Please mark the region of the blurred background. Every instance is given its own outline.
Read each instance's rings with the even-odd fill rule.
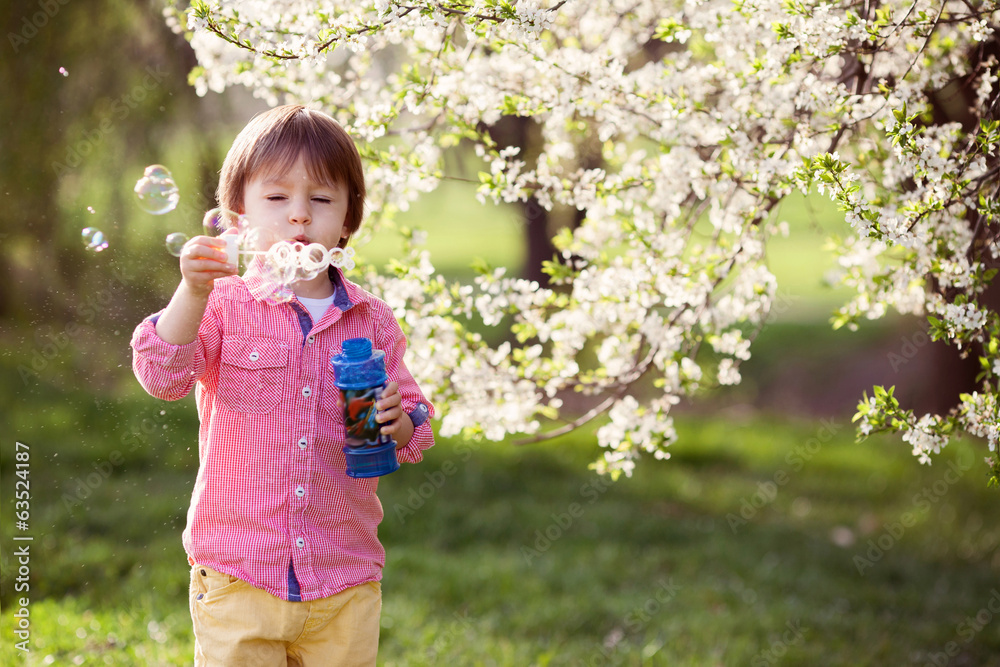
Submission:
[[[822,197],[793,197],[781,207],[792,233],[768,251],[779,285],[776,307],[743,368],[743,385],[678,408],[679,443],[670,462],[644,461],[633,478],[612,483],[589,472],[586,464],[598,455],[592,428],[530,447],[441,440],[420,466],[408,466],[379,485],[386,516],[380,532],[388,551],[381,664],[950,664],[999,665],[1000,605],[996,491],[986,490],[982,443],[958,441],[931,467],[920,467],[897,437],[856,443],[850,420],[861,394],[875,384],[896,385],[901,403],[920,411],[947,408],[976,371],[925,337],[920,321],[892,316],[853,332],[831,330],[829,315],[845,296],[822,280],[835,260],[823,247],[828,236],[848,233],[838,212]],[[12,0],[0,5],[0,197],[0,463],[2,538],[0,657],[4,664],[190,664],[191,638],[186,599],[187,570],[180,539],[197,462],[197,421],[192,397],[168,405],[146,396],[132,377],[129,339],[138,321],[165,305],[180,276],[162,241],[169,232],[200,233],[202,212],[213,206],[219,167],[236,132],[265,105],[241,89],[199,98],[186,81],[195,59],[185,40],[167,29],[157,0]],[[468,183],[447,182],[403,215],[400,222],[425,229],[434,264],[449,277],[467,278],[477,258],[536,277],[546,238],[519,207],[480,206]],[[139,208],[132,187],[150,163],[168,166],[181,192],[180,205],[163,216]],[[15,536],[30,536],[30,653],[14,646],[19,599]],[[30,518],[26,529],[15,524],[15,484],[30,477]],[[356,249],[367,261],[385,262],[400,246],[384,238]],[[97,253],[80,242],[84,227],[101,229],[109,246]],[[453,176],[475,176],[474,163],[458,151],[448,159]],[[567,221],[545,219],[547,233]]]

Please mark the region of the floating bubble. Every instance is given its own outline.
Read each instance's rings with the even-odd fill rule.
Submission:
[[[356,265],[354,259],[355,251],[353,247],[341,248],[337,247],[330,250],[330,265],[340,268],[345,271],[349,271],[355,268]]]
[[[328,251],[320,244],[316,243],[312,243],[298,250],[298,268],[296,276],[297,280],[309,281],[316,277],[330,265]]]
[[[68,77],[68,72],[65,67],[60,67],[58,71],[62,76],[67,77]]]
[[[262,280],[251,288],[252,295],[270,304],[283,304],[294,298],[294,293],[290,286],[296,282],[312,280],[332,266],[347,270],[354,269],[354,248],[333,248],[328,250],[322,244],[282,240],[273,229],[249,226],[246,216],[219,208],[207,212],[202,220],[206,234],[229,241],[227,248],[230,263],[237,264],[240,257],[255,257],[254,263],[259,267]],[[189,239],[184,233],[174,233],[167,236],[165,245],[171,254],[179,257]],[[162,167],[155,165],[147,169],[148,176],[163,177]],[[238,233],[232,234],[234,228]]]
[[[103,234],[99,229],[92,227],[87,227],[82,230],[81,235],[84,246],[89,250],[96,252],[100,252],[107,248],[108,244]]]
[[[280,240],[276,232],[267,228],[256,227],[246,229],[242,235],[240,245],[245,251],[254,252],[266,252],[276,243]]]
[[[244,250],[245,253],[264,255],[263,270],[265,280],[280,285],[287,285],[295,282],[313,279],[332,265],[347,270],[354,268],[354,251],[351,247],[346,249],[336,248],[328,250],[318,243],[304,244],[300,242],[279,241],[270,246],[266,252],[260,251]],[[252,230],[246,237],[252,242],[256,242],[260,230]]]
[[[260,271],[265,282],[273,286],[280,286],[284,277],[280,267],[273,263],[265,261],[262,265]]]
[[[146,166],[144,172],[144,176],[155,180],[163,180],[168,179],[172,180],[172,174],[165,166],[157,164]]]
[[[275,282],[284,285],[295,282],[298,264],[298,257],[295,246],[287,242],[279,242],[270,247],[266,255],[266,262],[269,278],[273,278]]]
[[[222,208],[213,208],[207,212],[203,218],[203,227],[206,235],[214,237],[220,236],[229,229],[239,229],[241,222],[245,221],[245,217]]]
[[[185,245],[189,239],[184,233],[176,232],[168,235],[165,240],[166,248],[170,254],[179,258]]]
[[[138,196],[140,207],[149,213],[156,215],[164,214],[174,209],[179,201],[179,191],[169,171],[161,165],[151,165],[145,168],[144,175],[136,183],[134,191]]]
[[[272,305],[277,305],[291,301],[294,297],[294,293],[286,287],[281,287],[267,295],[264,299],[265,302]]]
[[[88,206],[87,209],[88,212],[92,214],[93,214],[96,212],[92,206]]]

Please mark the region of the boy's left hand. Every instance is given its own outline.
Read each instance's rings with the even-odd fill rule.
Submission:
[[[400,418],[403,413],[401,406],[401,396],[396,382],[390,382],[383,391],[381,399],[376,404],[377,413],[376,420],[379,424],[384,424],[380,430],[380,434],[392,436],[397,433],[400,427]]]

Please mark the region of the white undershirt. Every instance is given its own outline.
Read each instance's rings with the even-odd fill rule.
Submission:
[[[334,300],[334,295],[320,299],[309,298],[298,296],[298,300],[308,311],[312,319],[314,325],[318,322]]]

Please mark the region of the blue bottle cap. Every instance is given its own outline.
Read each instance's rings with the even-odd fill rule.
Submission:
[[[354,361],[361,361],[366,359],[371,355],[372,349],[372,344],[370,340],[362,337],[345,340],[342,346],[342,353],[345,358]]]
[[[359,389],[384,385],[387,381],[384,358],[385,354],[382,350],[373,350],[371,341],[366,338],[354,338],[343,341],[342,352],[332,357],[331,362],[334,372],[336,386],[341,389]]]
[[[386,475],[398,470],[400,466],[396,457],[396,442],[390,439],[387,443],[377,447],[368,447],[358,448],[344,447],[343,451],[346,459],[346,474],[353,478],[368,478]]]

